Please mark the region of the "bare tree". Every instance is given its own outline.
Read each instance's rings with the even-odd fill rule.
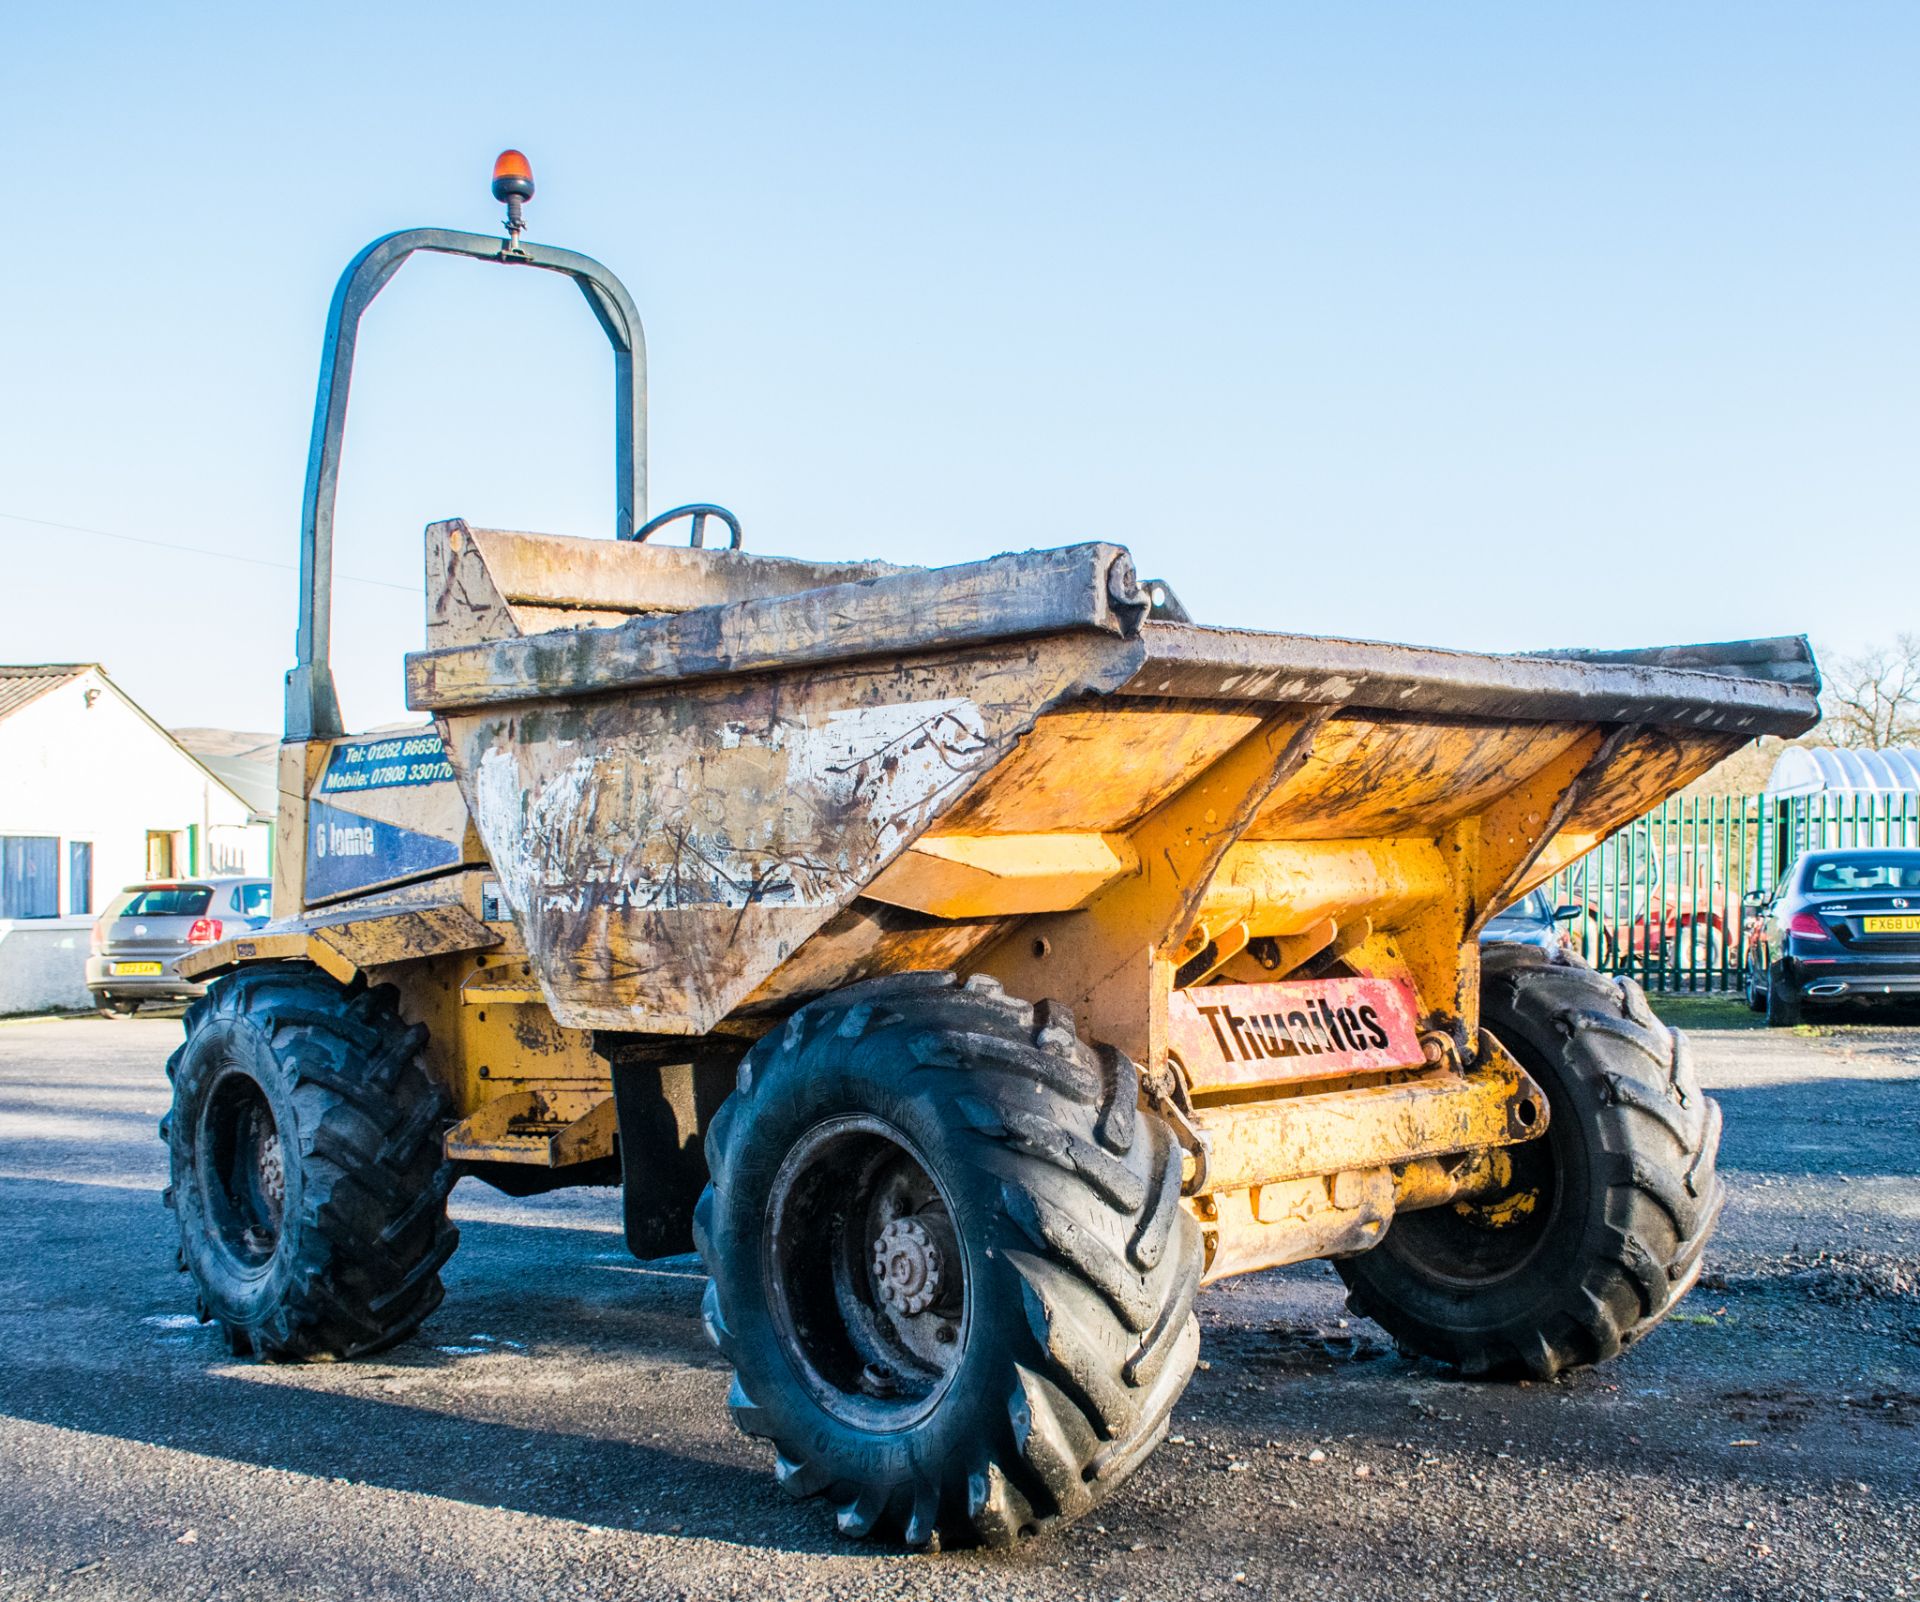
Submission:
[[[1822,662],[1825,685],[1822,695],[1825,716],[1818,735],[1838,746],[1871,749],[1920,744],[1920,635],[1902,632],[1893,643]]]

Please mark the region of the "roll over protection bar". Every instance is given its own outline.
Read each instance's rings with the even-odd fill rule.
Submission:
[[[411,255],[424,251],[561,273],[578,285],[613,347],[615,366],[615,537],[631,540],[646,519],[646,394],[644,333],[634,302],[622,282],[599,261],[565,249],[521,242],[517,230],[506,238],[431,228],[398,231],[374,240],[353,258],[339,280],[332,299],[322,354],[303,503],[299,577],[300,603],[295,665],[286,677],[285,736],[288,740],[332,737],[344,733],[330,662],[333,525],[341,453],[358,328],[364,311]]]

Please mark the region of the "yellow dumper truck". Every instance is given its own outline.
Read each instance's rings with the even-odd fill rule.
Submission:
[[[1720,1206],[1717,1108],[1634,983],[1476,938],[1492,914],[1759,733],[1796,734],[1816,720],[1816,670],[1803,640],[1511,657],[1199,626],[1115,544],[1091,542],[936,569],[750,555],[730,514],[706,504],[646,518],[644,344],[631,297],[598,262],[522,238],[525,164],[507,153],[494,187],[511,208],[504,238],[418,229],[379,239],[350,264],[331,307],[306,493],[297,664],[288,677],[272,924],[206,949],[194,966],[214,987],[188,1014],[166,1126],[182,1262],[234,1350],[277,1360],[352,1358],[408,1338],[440,1302],[454,1181],[473,1175],[514,1194],[618,1182],[635,1254],[702,1253],[707,1331],[736,1371],[730,1406],[793,1494],[826,1498],[848,1536],[1005,1543],[1081,1515],[1118,1487],[1161,1439],[1200,1350],[1194,1296],[1209,1280],[1324,1256],[1401,1346],[1475,1374],[1541,1376],[1610,1358],[1661,1320],[1694,1281]],[[615,349],[616,538],[591,541],[441,522],[425,531],[426,634],[404,668],[417,728],[354,736],[341,721],[328,664],[333,500],[359,314],[404,261],[422,249],[566,275],[579,285]]]

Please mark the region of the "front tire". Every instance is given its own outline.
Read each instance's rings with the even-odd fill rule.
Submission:
[[[1692,1286],[1725,1196],[1714,1166],[1721,1125],[1719,1105],[1700,1089],[1684,1037],[1658,1022],[1638,984],[1573,967],[1516,962],[1483,976],[1482,1016],[1486,1027],[1542,1086],[1552,1115],[1546,1137],[1508,1150],[1512,1179],[1500,1195],[1402,1215],[1375,1249],[1335,1265],[1350,1288],[1350,1307],[1382,1324],[1404,1348],[1476,1375],[1541,1378],[1609,1359],[1655,1326]]]
[[[792,1495],[827,1497],[846,1536],[896,1534],[910,1545],[1012,1542],[1086,1512],[1124,1480],[1160,1440],[1197,1359],[1199,1329],[1191,1311],[1202,1259],[1197,1226],[1181,1204],[1181,1152],[1164,1122],[1137,1106],[1137,1070],[1122,1054],[1081,1043],[1064,1008],[1016,1002],[990,980],[915,973],[854,986],[805,1006],[750,1052],[706,1139],[712,1178],[695,1212],[695,1236],[711,1277],[704,1305],[709,1334],[737,1371],[729,1402],[740,1428],[775,1444],[777,1478]]]
[[[459,1238],[445,1211],[453,1173],[441,1154],[446,1095],[418,1060],[426,1030],[400,1019],[392,986],[342,985],[303,962],[248,967],[220,982],[186,1014],[186,1039],[167,1064],[175,1100],[161,1131],[169,1146],[172,1181],[164,1197],[178,1219],[181,1266],[195,1278],[202,1320],[218,1321],[232,1350],[280,1360],[352,1358],[379,1351],[410,1335],[443,1298],[439,1272]]]

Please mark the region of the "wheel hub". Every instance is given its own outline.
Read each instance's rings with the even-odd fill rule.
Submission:
[[[967,1350],[969,1312],[968,1265],[943,1187],[897,1127],[872,1115],[857,1113],[822,1120],[795,1140],[769,1186],[762,1249],[771,1312],[790,1358],[817,1402],[840,1421],[864,1429],[896,1430],[927,1414],[944,1394]]]
[[[873,1243],[873,1272],[876,1288],[884,1306],[897,1313],[911,1317],[927,1310],[940,1295],[946,1265],[944,1252],[926,1227],[917,1218],[905,1217],[890,1221]]]
[[[256,1159],[261,1191],[268,1203],[271,1216],[277,1220],[282,1210],[285,1197],[285,1175],[281,1143],[277,1130],[263,1120],[256,1119],[257,1148]]]

